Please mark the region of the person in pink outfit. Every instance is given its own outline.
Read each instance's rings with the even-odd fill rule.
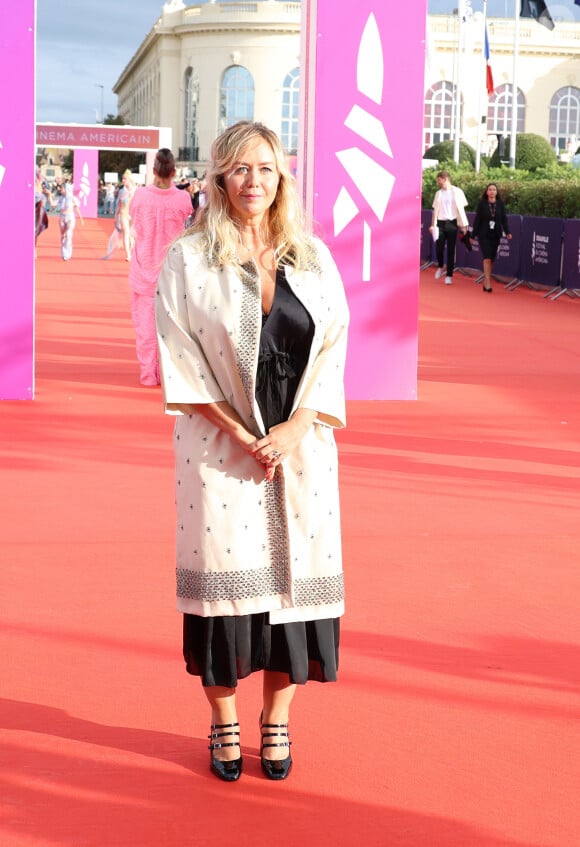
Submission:
[[[179,191],[172,181],[175,175],[175,159],[169,148],[162,148],[157,153],[154,164],[154,179],[152,184],[136,190],[130,203],[130,216],[135,235],[135,241],[129,272],[129,283],[131,291],[131,311],[136,337],[136,349],[140,370],[140,381],[143,386],[155,386],[160,384],[155,316],[155,294],[158,276],[169,244],[184,230],[186,221],[192,211],[191,199],[187,192]]]

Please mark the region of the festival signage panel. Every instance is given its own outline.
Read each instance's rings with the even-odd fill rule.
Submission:
[[[342,5],[338,15],[336,0],[314,0],[306,5],[302,28],[305,36],[303,87],[304,140],[300,152],[306,201],[320,234],[332,251],[345,284],[351,312],[346,384],[348,399],[414,399],[417,393],[417,344],[423,118],[426,0],[417,0],[410,15],[408,6],[376,0],[364,0]]]
[[[561,272],[561,258],[562,250],[563,220],[543,217],[527,217],[523,219],[521,247],[521,269],[520,276],[523,281],[540,285],[553,286],[559,284]]]
[[[513,237],[509,240],[504,236],[502,236],[493,269],[494,275],[514,280],[518,278],[520,269],[521,241],[522,235],[522,217],[519,215],[508,215],[508,221],[510,232]]]
[[[63,125],[40,123],[36,125],[36,145],[74,149],[80,148],[99,149],[157,150],[162,146],[170,147],[170,143],[162,143],[160,136],[161,130],[157,128],[107,125],[89,125],[67,124]]]
[[[0,312],[0,399],[24,400],[33,398],[34,390],[34,259],[35,115],[34,110],[35,88],[35,0],[19,0],[19,3],[5,3],[0,8],[0,226],[5,248],[0,251],[0,286],[2,301]]]

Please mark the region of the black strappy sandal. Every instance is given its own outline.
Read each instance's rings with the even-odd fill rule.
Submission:
[[[283,780],[287,778],[292,767],[292,759],[290,753],[285,759],[279,760],[264,759],[263,752],[264,748],[281,747],[290,747],[292,743],[289,739],[288,729],[288,723],[282,724],[278,724],[262,723],[262,716],[260,716],[260,727],[262,731],[261,748],[260,752],[261,758],[261,767],[266,777],[272,780]],[[276,738],[275,737],[285,738],[285,741],[264,743],[264,739]],[[278,730],[277,731],[263,733],[264,729]]]
[[[216,759],[213,755],[213,750],[229,747],[239,746],[239,741],[240,735],[238,722],[226,724],[212,724],[210,728],[212,733],[207,737],[211,740],[208,748],[210,751],[210,770],[221,780],[231,782],[236,781],[240,778],[243,767],[242,755],[237,759],[229,761]],[[217,741],[214,739],[221,739],[228,736],[237,737],[238,740],[234,742],[227,742]],[[215,730],[225,730],[227,729],[231,730],[225,732],[218,732]],[[237,727],[237,731],[231,731],[234,727]]]

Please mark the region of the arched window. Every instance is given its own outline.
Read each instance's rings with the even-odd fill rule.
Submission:
[[[570,141],[574,147],[580,137],[580,88],[568,86],[560,89],[553,95],[550,107],[550,115],[549,130],[550,142],[556,151],[567,151]]]
[[[424,150],[439,142],[450,139],[454,133],[456,94],[456,87],[450,82],[443,81],[434,84],[428,91],[425,98],[424,117]]]
[[[218,133],[222,132],[228,127],[241,120],[253,120],[254,114],[254,84],[252,76],[248,70],[241,66],[235,65],[226,69],[223,76],[220,91],[220,108]]]
[[[199,79],[197,73],[192,67],[188,67],[185,73],[184,84],[184,126],[183,149],[180,153],[180,158],[195,161],[199,158],[198,151],[199,146],[197,124],[197,113],[199,97]]]
[[[497,135],[510,136],[512,128],[512,100],[513,88],[511,84],[504,84],[497,87],[495,91],[489,98],[487,116],[487,133]],[[518,88],[517,95],[517,133],[524,133],[525,123],[525,100],[523,92]]]
[[[298,144],[299,95],[299,68],[296,68],[285,76],[282,92],[281,140],[282,145],[288,153],[296,151]]]

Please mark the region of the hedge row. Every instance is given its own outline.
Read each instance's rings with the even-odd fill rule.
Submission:
[[[463,141],[459,146],[459,164],[453,161],[454,145],[452,141],[443,141],[432,147],[425,153],[425,158],[437,160],[439,164],[436,169],[431,168],[423,172],[423,208],[430,208],[437,188],[436,173],[440,170],[448,170],[453,183],[460,186],[464,191],[468,200],[468,208],[473,211],[490,181],[496,183],[509,213],[530,216],[569,218],[580,218],[580,171],[573,168],[570,164],[557,162],[555,153],[547,140],[533,133],[521,133],[517,135],[516,154],[516,170],[500,164],[499,147],[489,161],[482,156],[480,172],[475,174],[475,150]],[[503,158],[509,159],[510,139],[506,137]]]
[[[450,172],[452,182],[462,188],[468,201],[468,209],[474,211],[488,183],[492,182],[496,184],[510,214],[520,214],[524,216],[534,216],[566,218],[580,218],[580,173],[569,166],[557,166],[538,170],[533,173],[505,168],[488,169],[477,174],[470,167],[454,166],[446,162],[442,168]],[[439,168],[423,171],[422,208],[431,208],[435,192],[437,188],[436,175]]]

